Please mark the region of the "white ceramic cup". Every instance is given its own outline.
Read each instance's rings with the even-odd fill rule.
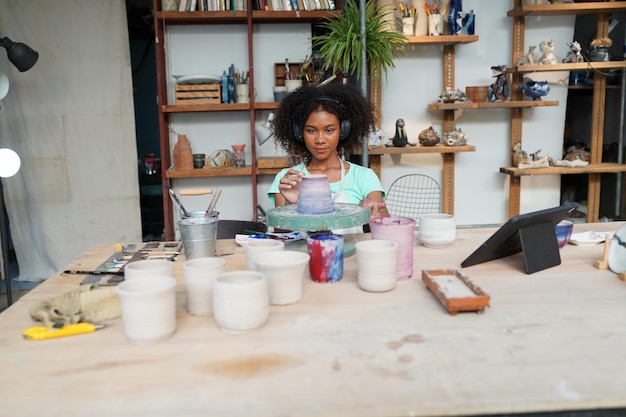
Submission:
[[[365,291],[378,292],[390,291],[396,287],[397,279],[397,243],[392,241],[384,240],[367,240],[357,242],[355,246],[357,258],[357,275],[359,287]]]
[[[127,338],[131,343],[140,344],[156,343],[167,339],[176,331],[176,280],[169,276],[153,276],[149,277],[139,277],[128,281],[124,281],[117,285],[116,289],[120,300],[124,330]]]
[[[124,278],[126,281],[142,277],[165,276],[174,277],[173,266],[173,261],[162,259],[148,259],[146,260],[140,260],[127,263],[124,267]]]
[[[236,334],[249,332],[260,328],[267,322],[269,315],[269,294],[267,277],[259,271],[240,270],[222,273],[218,275],[213,285],[212,297],[213,305],[213,315],[218,326],[223,332]]]
[[[284,243],[281,241],[273,239],[250,239],[245,243],[246,265],[247,270],[256,270],[257,268],[254,259],[258,254],[275,251],[284,251]]]
[[[310,257],[307,253],[295,251],[276,251],[261,254],[254,257],[254,261],[258,271],[266,275],[268,282],[270,305],[285,305],[297,303],[301,300],[304,276],[307,268]]]
[[[440,14],[433,14],[428,16],[428,28],[430,36],[438,36],[443,34],[443,16]]]
[[[184,285],[186,291],[187,301],[187,310],[191,315],[207,316],[212,314],[212,289],[215,278],[221,273],[225,272],[225,260],[217,257],[202,257],[188,260],[183,263]]]
[[[419,238],[423,246],[430,248],[445,248],[450,246],[454,241],[456,237],[456,226],[454,216],[450,214],[438,213],[420,214],[419,221]]]

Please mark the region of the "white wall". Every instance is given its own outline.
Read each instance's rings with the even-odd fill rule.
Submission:
[[[27,44],[40,53],[38,63],[28,72],[20,73],[8,62],[4,49],[0,54],[0,70],[8,75],[11,85],[9,93],[0,104],[0,146],[15,149],[22,158],[22,168],[16,176],[3,181],[12,235],[20,270],[20,279],[41,279],[58,270],[93,245],[120,242],[136,242],[141,240],[141,229],[130,58],[124,1],[71,0],[5,0],[0,2],[0,35]]]
[[[476,152],[456,154],[455,213],[459,225],[479,225],[503,223],[508,217],[508,176],[499,173],[499,168],[510,164],[509,129],[509,109],[465,111],[456,122],[468,135],[470,144],[476,146]],[[389,72],[387,82],[383,84],[382,111],[382,128],[393,137],[396,119],[404,118],[410,138],[415,140],[420,131],[431,125],[440,133],[442,112],[427,110],[428,104],[436,100],[442,89],[442,48],[434,46],[410,46],[406,54],[396,58],[396,68]],[[476,16],[476,31],[480,41],[456,47],[456,86],[463,90],[469,85],[487,85],[493,83],[490,66],[504,64],[511,65],[512,21],[505,13],[512,7],[512,1],[492,0],[464,0],[464,10],[474,9]],[[231,26],[216,28],[173,27],[170,33],[174,46],[171,63],[173,71],[187,74],[206,71],[210,74],[220,74],[232,61],[239,68],[245,68],[247,61],[244,48],[231,47],[245,44],[245,27]],[[308,25],[260,25],[255,30],[255,80],[258,101],[271,101],[273,80],[273,64],[284,60],[301,61],[310,49]],[[237,142],[248,143],[248,114],[243,112],[175,116],[175,131],[189,135],[194,151],[209,153]],[[541,149],[541,154],[561,158],[567,91],[565,86],[554,85],[547,99],[560,101],[560,106],[524,110],[524,150],[531,152]],[[177,181],[178,187],[187,188],[206,186],[223,188],[223,193],[218,206],[221,218],[250,219],[252,215],[248,178],[236,177]],[[526,45],[538,45],[540,41],[551,38],[555,39],[557,57],[562,58],[567,50],[567,43],[573,39],[574,16],[526,18]],[[522,213],[558,205],[560,197],[560,176],[555,176],[523,177],[522,184]],[[383,156],[382,182],[386,189],[397,176],[411,172],[423,172],[441,179],[441,155],[403,155],[399,166],[393,163],[390,156]],[[265,193],[273,178],[269,176],[258,178],[258,201],[266,209],[271,207]],[[183,203],[190,210],[205,209],[211,196],[187,197]],[[277,154],[273,143],[269,141],[256,149],[259,156],[267,156]],[[183,54],[184,44],[193,46],[194,53]],[[209,30],[216,32],[209,42],[202,35]],[[259,112],[258,117],[263,118],[267,112]],[[250,162],[250,154],[247,148],[246,157]],[[206,120],[216,123],[206,126]]]

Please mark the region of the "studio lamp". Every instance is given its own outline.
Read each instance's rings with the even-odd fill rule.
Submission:
[[[21,72],[25,72],[34,66],[38,59],[39,54],[31,48],[25,44],[13,41],[7,37],[0,38],[0,45],[6,49],[9,61]]]
[[[265,121],[263,122],[255,122],[255,134],[258,144],[262,145],[273,136],[273,133],[271,125],[274,115],[274,113],[269,113]]]

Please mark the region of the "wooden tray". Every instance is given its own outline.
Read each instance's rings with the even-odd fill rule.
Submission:
[[[474,311],[483,312],[485,307],[489,307],[490,296],[488,295],[465,275],[456,269],[445,269],[441,270],[422,270],[422,279],[428,288],[448,311],[451,315],[455,315],[460,311]]]

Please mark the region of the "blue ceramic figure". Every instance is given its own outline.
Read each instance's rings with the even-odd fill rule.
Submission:
[[[463,18],[462,19],[462,24],[461,33],[464,35],[474,35],[475,31],[475,15],[472,9],[468,13],[464,14]]]
[[[510,95],[507,77],[508,71],[508,66],[504,65],[497,66],[491,66],[492,76],[496,79],[494,83],[489,86],[488,93],[488,102],[504,102],[509,101]]]
[[[524,101],[538,101],[542,100],[541,97],[546,95],[550,92],[550,87],[547,81],[543,81],[537,82],[531,79],[527,79],[524,84],[519,84],[519,86],[524,92]]]
[[[450,34],[453,35],[460,34],[462,30],[462,25],[461,27],[462,19],[462,0],[450,0],[450,8],[448,16],[448,23]]]

